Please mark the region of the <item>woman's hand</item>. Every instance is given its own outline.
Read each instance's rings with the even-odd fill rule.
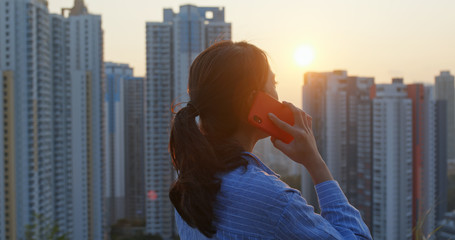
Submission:
[[[273,114],[269,112],[269,117],[274,124],[294,137],[293,141],[287,144],[278,139],[272,137],[271,140],[274,146],[294,161],[302,164],[306,167],[313,179],[314,185],[329,180],[333,180],[333,178],[318,150],[312,129],[312,118],[303,111],[299,109],[290,103],[282,102],[290,108],[294,116],[294,125],[292,126],[281,120]]]

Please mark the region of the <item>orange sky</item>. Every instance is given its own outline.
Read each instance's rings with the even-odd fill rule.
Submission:
[[[392,77],[404,77],[406,83],[415,82],[423,82],[432,83],[440,70],[451,70],[455,74],[455,1],[451,0],[430,1],[426,0],[383,0],[379,1],[365,0],[326,0],[322,1],[292,0],[199,0],[195,1],[165,0],[85,0],[91,12],[103,15],[103,25],[105,32],[105,60],[128,63],[134,68],[137,76],[145,76],[145,21],[161,21],[163,8],[171,7],[177,10],[179,5],[191,3],[200,6],[225,6],[227,21],[232,23],[233,41],[246,40],[264,49],[270,55],[272,68],[275,72],[279,83],[277,87],[280,98],[301,106],[301,96],[302,76],[305,71],[330,71],[334,69],[344,69],[353,75],[376,77],[376,82],[389,82]],[[302,44],[314,46],[315,58],[312,64],[303,68],[298,66],[294,59],[295,50]],[[59,8],[72,6],[73,0],[49,0],[50,10],[55,13],[60,12]]]

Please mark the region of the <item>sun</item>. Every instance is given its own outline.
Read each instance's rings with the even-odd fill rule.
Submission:
[[[303,45],[299,47],[298,47],[295,53],[294,58],[297,64],[302,67],[307,66],[313,62],[315,56],[313,47],[307,45]]]

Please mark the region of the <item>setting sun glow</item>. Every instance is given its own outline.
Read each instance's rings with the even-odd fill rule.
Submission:
[[[294,58],[296,62],[298,65],[303,67],[308,65],[312,63],[314,59],[315,53],[314,55],[314,50],[311,46],[305,45],[298,47],[295,53]]]

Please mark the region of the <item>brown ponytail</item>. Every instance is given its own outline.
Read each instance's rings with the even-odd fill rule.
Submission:
[[[232,134],[236,132],[240,125],[246,123],[248,111],[247,100],[254,90],[262,90],[265,84],[269,68],[267,57],[263,51],[253,45],[244,42],[234,43],[230,41],[224,41],[213,45],[201,53],[194,61],[190,69],[188,91],[190,98],[190,102],[176,113],[172,122],[169,148],[173,164],[177,172],[178,177],[171,187],[169,195],[171,201],[182,218],[192,227],[198,228],[201,233],[208,237],[212,237],[216,232],[213,222],[215,218],[213,207],[221,185],[221,179],[217,178],[216,174],[230,171],[241,166],[246,166],[247,162],[240,156],[244,150],[237,142],[231,140]],[[199,116],[199,125],[195,120]]]

